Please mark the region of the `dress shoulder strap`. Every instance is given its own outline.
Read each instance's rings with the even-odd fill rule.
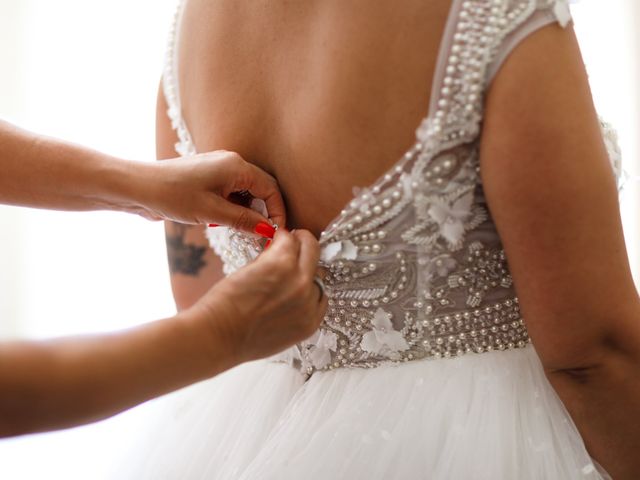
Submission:
[[[449,17],[442,40],[432,88],[429,113],[417,130],[417,139],[425,147],[432,146],[434,150],[440,150],[474,140],[479,131],[483,115],[484,92],[494,76],[511,51],[526,37],[538,29],[553,22],[566,26],[571,20],[568,4],[570,0],[453,0]]]
[[[536,8],[525,20],[502,41],[488,70],[486,80],[486,85],[490,84],[502,65],[513,50],[527,37],[538,30],[546,26],[558,22],[560,26],[565,27],[571,22],[571,14],[569,9],[568,0],[552,0],[542,2],[538,1]]]
[[[433,84],[429,114],[417,132],[419,140],[429,137],[440,137],[439,132],[449,130],[447,140],[453,142],[477,133],[482,113],[482,94],[510,53],[523,39],[540,28],[556,21],[565,27],[571,20],[568,0],[452,0],[451,10],[441,45],[439,57]],[[195,146],[182,115],[177,66],[177,48],[178,32],[184,1],[179,0],[174,24],[170,32],[163,78],[163,88],[168,107],[168,114],[179,138],[176,149],[180,155],[196,154]]]

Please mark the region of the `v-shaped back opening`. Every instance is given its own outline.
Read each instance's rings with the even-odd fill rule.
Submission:
[[[180,0],[176,13],[175,22],[170,38],[168,51],[167,66],[165,70],[165,90],[172,94],[171,102],[167,99],[170,109],[174,113],[172,121],[179,135],[181,147],[178,153],[187,154],[197,153],[196,147],[185,119],[182,114],[178,65],[178,44],[181,20],[184,11],[186,0]],[[426,116],[422,120],[416,127],[426,123],[433,117],[441,97],[441,93],[447,73],[447,61],[450,56],[454,37],[459,21],[459,16],[463,0],[451,0],[437,51],[432,77],[430,98]],[[398,172],[407,168],[407,163],[413,160],[416,147],[421,141],[414,135],[414,144],[405,153],[386,170],[370,185],[360,188],[361,192],[367,192],[375,189],[385,183],[392,172]],[[350,205],[357,203],[363,193],[354,196],[344,205],[339,213],[328,222],[321,232],[321,240],[326,236],[332,225],[336,225],[348,211]]]

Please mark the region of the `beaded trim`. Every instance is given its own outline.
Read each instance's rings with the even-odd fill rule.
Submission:
[[[429,113],[416,131],[416,142],[395,166],[370,187],[362,190],[321,235],[322,262],[327,268],[326,284],[330,307],[317,334],[288,352],[283,359],[300,368],[304,375],[340,367],[369,367],[426,358],[446,358],[464,354],[525,347],[529,341],[497,232],[485,204],[479,173],[477,141],[483,114],[483,95],[488,70],[504,39],[540,9],[553,7],[565,0],[454,0],[438,62],[443,70],[435,76]],[[175,39],[181,4],[171,34],[164,79],[170,119],[178,132],[180,154],[196,153],[181,112],[175,70]],[[253,260],[261,248],[251,238],[234,230],[217,228],[211,243],[224,261],[226,274]]]
[[[166,50],[165,63],[163,74],[163,88],[165,97],[168,107],[167,114],[171,122],[172,127],[177,133],[179,140],[175,145],[176,152],[181,156],[188,156],[197,154],[195,145],[182,115],[179,91],[179,82],[176,69],[177,61],[177,49],[178,27],[182,12],[183,0],[179,0],[170,29],[169,36],[168,45]]]
[[[416,141],[393,168],[370,187],[362,190],[340,213],[322,235],[321,240],[325,242],[350,236],[357,223],[358,211],[367,212],[374,204],[379,207],[385,200],[390,201],[386,191],[395,184],[400,185],[400,177],[408,171],[414,180],[430,174],[424,171],[440,152],[475,139],[479,133],[483,110],[482,106],[484,87],[491,63],[504,39],[530,17],[537,10],[551,7],[564,0],[472,0],[454,1],[444,43],[450,34],[452,44],[440,52],[439,64],[444,65],[442,75],[436,75],[429,112],[416,131]],[[387,222],[402,209],[385,214],[382,220],[376,219],[377,225]],[[369,229],[368,225],[361,230]]]

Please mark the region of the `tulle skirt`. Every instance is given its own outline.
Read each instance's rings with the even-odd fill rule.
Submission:
[[[155,425],[113,476],[118,479],[240,479],[245,480],[332,479],[533,480],[608,479],[608,475],[591,459],[568,413],[545,377],[533,346],[515,350],[466,355],[452,359],[424,360],[369,369],[340,369],[315,374],[307,381],[289,365],[262,361],[245,364],[209,381],[190,387],[167,399]]]

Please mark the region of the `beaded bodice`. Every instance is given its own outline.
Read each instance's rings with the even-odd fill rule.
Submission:
[[[381,364],[427,358],[447,358],[465,354],[524,347],[529,340],[503,249],[484,197],[479,171],[479,137],[483,112],[483,95],[505,40],[535,15],[545,23],[558,21],[564,26],[570,19],[566,0],[454,0],[442,43],[429,112],[417,131],[415,144],[394,167],[369,188],[363,188],[321,235],[322,265],[326,268],[329,306],[320,330],[285,355],[306,373],[340,367],[373,367]],[[232,229],[219,228],[209,231],[211,244],[223,261],[228,274],[257,257],[262,247],[257,240]],[[196,152],[180,112],[173,49],[171,45],[164,80],[170,115],[179,136],[178,152],[185,154]]]

